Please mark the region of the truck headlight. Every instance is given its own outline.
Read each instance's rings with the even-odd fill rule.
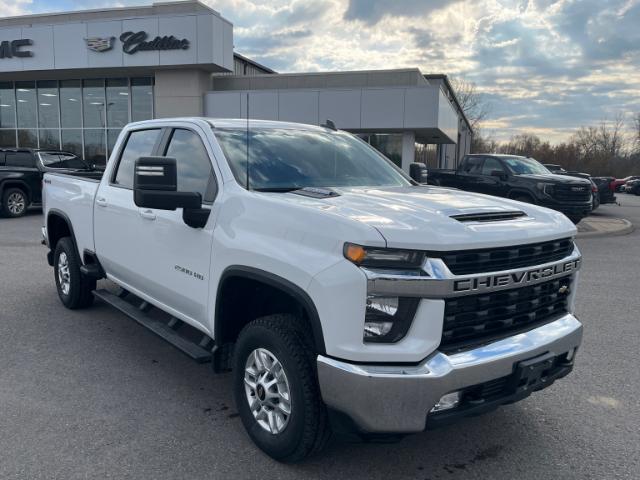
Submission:
[[[540,182],[536,184],[536,185],[539,190],[545,194],[549,196],[553,196],[554,190],[554,184],[550,183]]]
[[[395,343],[402,339],[407,333],[415,315],[419,302],[419,298],[397,297],[387,297],[369,296],[367,298],[363,338],[364,342]]]
[[[366,247],[350,243],[345,243],[343,251],[346,258],[358,266],[373,268],[404,269],[417,269],[421,267],[425,258],[425,253],[421,251],[374,247]]]

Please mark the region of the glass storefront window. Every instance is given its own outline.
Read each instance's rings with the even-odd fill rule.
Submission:
[[[36,97],[35,82],[16,82],[17,118],[17,124],[19,128],[35,128],[37,125],[37,120],[36,116],[37,110],[37,102]]]
[[[0,132],[0,147],[16,147],[16,129],[2,129]]]
[[[38,107],[38,127],[48,129],[55,128],[59,128],[59,114],[58,91],[58,86],[56,81],[37,81]]]
[[[84,158],[87,163],[99,165],[106,165],[106,148],[105,129],[83,129],[84,141]]]
[[[18,135],[18,147],[29,148],[38,148],[38,135],[36,129],[21,129],[17,131]]]
[[[129,113],[129,92],[128,81],[125,77],[124,79],[107,79],[106,84],[107,116],[107,128],[119,128],[123,127],[128,123]]]
[[[59,135],[60,129],[39,129],[39,148],[46,149],[54,149],[56,150],[60,148],[60,144]]]
[[[153,78],[131,78],[131,122],[146,120],[153,118]]]
[[[83,107],[84,113],[83,117],[84,121],[84,128],[105,128],[105,92],[103,79],[83,80]]]
[[[61,150],[76,154],[80,157],[83,157],[82,134],[82,130],[78,129],[61,129]]]
[[[368,136],[368,143],[393,162],[396,166],[401,167],[402,153],[402,134],[372,134]]]
[[[61,120],[62,128],[78,128],[82,127],[82,105],[81,80],[68,80],[60,82],[60,100]]]
[[[154,79],[150,77],[131,78],[19,81],[15,82],[7,81],[0,82],[0,147],[21,147],[66,150],[97,164],[103,164],[113,148],[121,130],[129,122],[153,118],[153,91]]]
[[[0,128],[11,128],[16,126],[15,109],[15,90],[12,82],[0,82]]]

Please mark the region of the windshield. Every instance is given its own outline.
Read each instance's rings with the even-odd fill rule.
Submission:
[[[511,171],[516,175],[527,174],[536,174],[540,175],[551,174],[550,170],[533,158],[517,157],[501,157]]]
[[[398,186],[406,186],[411,185],[410,181],[388,160],[371,147],[350,135],[342,132],[330,132],[276,128],[250,129],[247,143],[247,131],[234,129],[216,129],[215,134],[228,160],[235,177],[240,185],[246,186],[247,162],[247,152],[249,157],[249,185],[252,190],[283,190],[310,187]]]
[[[45,167],[52,168],[75,169],[86,169],[89,167],[79,158],[72,154],[60,152],[39,152],[39,156],[42,163]]]

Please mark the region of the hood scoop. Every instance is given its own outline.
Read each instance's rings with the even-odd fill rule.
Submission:
[[[306,187],[292,191],[290,192],[299,195],[313,198],[318,199],[322,199],[336,197],[340,194],[333,190],[327,188],[311,187]]]
[[[522,211],[502,211],[500,212],[484,212],[464,214],[452,215],[451,218],[463,223],[470,222],[495,222],[512,220],[513,219],[527,217],[526,213]]]

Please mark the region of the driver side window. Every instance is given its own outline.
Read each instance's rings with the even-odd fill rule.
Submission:
[[[493,171],[497,171],[504,172],[501,162],[494,158],[486,157],[482,167],[481,174],[483,175],[490,176]]]

